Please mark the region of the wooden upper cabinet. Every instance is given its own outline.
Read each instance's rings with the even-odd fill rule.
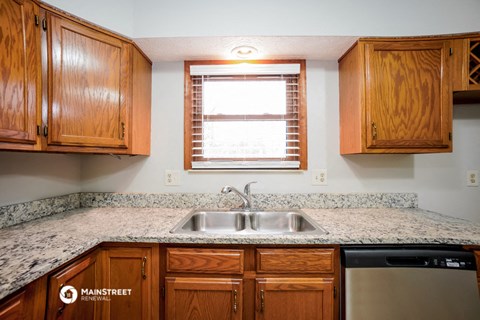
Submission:
[[[0,150],[36,150],[58,152],[106,153],[150,155],[151,76],[151,61],[128,39],[60,11],[42,2],[37,4],[29,0],[0,0],[0,73],[1,77],[0,96]]]
[[[0,0],[0,78],[0,148],[7,146],[12,149],[33,150],[37,147],[37,122],[39,113],[37,109],[40,105],[39,95],[40,91],[40,75],[41,71],[39,55],[40,51],[39,28],[36,24],[39,9],[32,1],[24,0]]]
[[[361,40],[339,61],[340,93],[340,137],[342,154],[363,153],[408,153],[451,152],[452,108],[450,82],[450,40],[405,40],[377,41]]]
[[[480,34],[477,33],[463,38],[453,40],[453,49],[452,88],[454,92],[453,99],[455,103],[476,103],[480,102]]]
[[[116,38],[53,14],[46,14],[50,23],[48,56],[49,78],[48,122],[49,126],[48,144],[100,147],[117,147],[126,148],[128,144],[128,137],[125,133],[128,122],[129,99],[130,57],[131,52],[128,44]]]

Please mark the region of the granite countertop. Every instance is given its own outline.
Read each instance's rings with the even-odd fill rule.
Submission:
[[[415,208],[403,209],[384,208],[338,209],[302,209],[329,232],[324,235],[175,235],[168,232],[178,221],[188,213],[191,209],[137,208],[83,208],[69,211],[2,229],[0,233],[0,299],[19,289],[102,242],[206,243],[211,244],[437,244],[480,245],[480,225],[467,221]]]

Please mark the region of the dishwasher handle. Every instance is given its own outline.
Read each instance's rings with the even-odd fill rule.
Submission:
[[[428,257],[414,256],[408,256],[410,257],[402,256],[386,256],[385,258],[387,266],[396,267],[424,267],[429,265],[429,261],[430,261]]]

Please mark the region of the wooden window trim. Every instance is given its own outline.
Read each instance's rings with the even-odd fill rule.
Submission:
[[[184,170],[192,170],[192,163],[193,155],[192,150],[193,146],[192,129],[192,110],[193,106],[192,101],[192,92],[193,94],[192,79],[190,73],[190,66],[195,65],[210,65],[233,64],[245,63],[256,64],[291,64],[295,63],[300,65],[300,72],[298,80],[298,106],[299,108],[298,113],[299,155],[298,160],[300,163],[299,168],[294,170],[308,170],[307,159],[308,159],[307,146],[307,116],[306,93],[306,64],[305,60],[256,60],[252,61],[234,60],[203,60],[201,61],[185,61],[184,64]],[[234,120],[234,116],[223,115],[221,116],[207,116],[213,120],[216,118],[219,120]],[[251,115],[253,121],[255,119],[261,120],[261,116],[257,115]],[[245,170],[240,168],[234,170]],[[242,115],[242,120],[246,118]],[[225,160],[233,160],[231,159],[222,159]],[[272,119],[270,115],[269,119]]]

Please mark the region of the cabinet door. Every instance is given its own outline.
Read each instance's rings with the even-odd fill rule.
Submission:
[[[99,265],[97,258],[97,252],[95,252],[68,266],[64,269],[51,276],[49,282],[49,288],[47,312],[47,319],[98,319],[99,314],[98,309],[99,302],[83,300],[81,294],[81,289],[95,289],[99,288],[99,278],[100,274]],[[70,301],[64,302],[59,298],[61,293]],[[70,289],[68,286],[74,287]]]
[[[6,302],[0,305],[0,320],[20,320],[25,319],[25,308],[26,310],[25,301],[25,296],[26,294],[23,290],[23,292],[10,299]]]
[[[47,17],[50,24],[48,36],[48,86],[49,95],[48,104],[48,145],[55,145],[105,147],[113,147],[126,148],[128,136],[125,132],[128,128],[128,108],[130,101],[128,95],[130,84],[130,67],[129,63],[131,51],[130,46],[117,38],[52,14],[48,13]]]
[[[332,278],[267,278],[256,280],[256,320],[305,320],[326,319],[333,320],[334,314],[334,298],[333,293],[334,287]]]
[[[133,247],[129,248],[119,247],[113,247],[109,248],[105,248],[102,253],[103,257],[103,287],[113,289],[124,289],[131,290],[129,295],[114,295],[110,296],[110,301],[106,301],[102,308],[102,319],[158,319],[159,315],[159,271],[158,252],[157,248],[145,247]]]
[[[32,148],[37,139],[37,109],[40,105],[39,90],[40,81],[39,40],[39,29],[36,25],[35,15],[38,9],[30,0],[0,0],[0,120],[0,143],[4,148],[3,142],[10,142],[24,144],[24,147],[18,145],[18,149],[25,149]]]
[[[166,319],[173,320],[238,320],[242,319],[242,279],[218,278],[198,278],[166,277]]]
[[[366,104],[366,126],[367,148],[448,148],[450,144],[449,135],[451,128],[452,99],[449,84],[449,41],[398,41],[396,42],[384,42],[366,43],[365,48],[366,76],[365,100]]]

